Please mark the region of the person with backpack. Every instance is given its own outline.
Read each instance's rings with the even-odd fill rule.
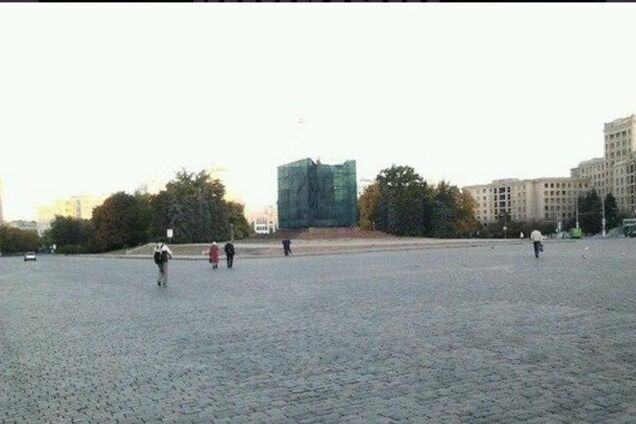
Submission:
[[[235,256],[235,251],[233,243],[229,242],[225,244],[224,248],[225,256],[226,254],[227,266],[228,268],[232,268],[233,264],[234,254]]]
[[[214,241],[210,247],[209,254],[209,261],[212,265],[214,270],[218,268],[219,256],[219,247],[218,247],[216,242]]]
[[[173,258],[172,252],[168,246],[162,241],[155,244],[153,251],[153,257],[154,261],[157,265],[159,270],[159,274],[157,282],[158,286],[167,287],[168,263],[169,259]]]

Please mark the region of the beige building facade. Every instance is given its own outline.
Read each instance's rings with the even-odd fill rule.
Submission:
[[[246,207],[245,213],[246,219],[256,234],[270,234],[275,232],[278,228],[278,215],[276,206],[270,205],[268,206],[256,206]]]
[[[583,179],[566,177],[520,180],[515,178],[495,180],[488,184],[463,187],[472,195],[476,203],[476,218],[484,226],[498,221],[501,217],[508,216],[512,221],[519,222],[546,221],[561,222],[576,216],[576,204],[579,195],[588,189],[587,183]]]
[[[93,209],[102,204],[108,196],[101,196],[81,195],[72,197],[65,199],[56,199],[51,205],[42,206],[37,208],[37,223],[50,223],[57,215],[76,218],[86,219],[90,219],[93,213]]]
[[[604,157],[596,158],[579,163],[577,167],[571,170],[571,176],[585,180],[592,188],[596,189],[603,198],[610,192],[616,198],[618,207],[621,212],[631,215],[636,213],[636,115],[631,115],[604,124]]]

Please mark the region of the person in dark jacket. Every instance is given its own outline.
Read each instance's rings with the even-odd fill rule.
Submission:
[[[225,256],[226,254],[227,266],[228,268],[232,268],[233,264],[234,254],[235,256],[235,251],[233,243],[229,242],[225,244],[224,248]]]
[[[284,255],[287,256],[291,253],[292,253],[291,248],[291,241],[288,239],[286,239],[282,241],[282,243],[284,251]]]

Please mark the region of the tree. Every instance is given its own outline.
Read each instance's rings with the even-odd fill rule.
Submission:
[[[234,239],[241,239],[249,237],[251,234],[251,228],[245,217],[244,212],[244,207],[242,204],[235,202],[225,202],[225,206],[228,212],[229,220],[233,227]]]
[[[456,228],[456,234],[461,237],[468,237],[473,235],[482,228],[475,216],[476,202],[468,190],[464,190],[458,195],[457,205]]]
[[[432,215],[432,236],[441,238],[455,237],[457,233],[456,229],[456,225],[458,210],[458,204],[459,190],[456,186],[452,186],[443,180],[437,186],[434,191],[434,197]]]
[[[579,197],[579,221],[582,231],[586,234],[595,234],[601,231],[602,224],[601,220],[602,210],[602,204],[601,199],[595,189],[592,189],[587,195]]]
[[[36,231],[28,230],[24,230],[12,227],[3,224],[0,228],[0,252],[5,253],[21,253],[29,251],[34,251],[38,249],[40,245],[39,237]]]
[[[149,196],[140,194],[132,195],[122,192],[118,192],[106,199],[102,205],[94,209],[91,221],[94,227],[93,248],[101,252],[135,246],[147,241],[151,216],[150,211]]]
[[[360,226],[367,229],[374,223],[377,229],[393,234],[407,236],[456,237],[471,235],[479,230],[480,226],[474,215],[475,203],[469,193],[461,193],[458,187],[443,181],[434,187],[430,185],[409,166],[394,166],[383,170],[376,177],[376,183],[366,189],[360,199]]]
[[[427,217],[427,198],[428,186],[419,174],[415,172],[413,168],[406,166],[394,166],[381,171],[376,180],[380,187],[380,197],[377,210],[376,225],[378,229],[397,235],[410,236],[420,236],[424,234],[428,226]]]
[[[375,223],[377,219],[379,205],[381,197],[381,188],[378,182],[376,182],[366,187],[366,188],[358,200],[359,220],[359,228],[366,230],[371,230],[375,229]]]
[[[167,228],[174,229],[174,242],[187,243],[209,242],[215,240],[227,240],[230,236],[230,222],[228,209],[224,201],[225,188],[219,180],[210,178],[206,172],[202,171],[196,174],[182,170],[176,174],[175,179],[169,182],[162,191],[152,198],[151,202],[153,213],[151,225],[151,234],[156,237],[164,237]]]
[[[604,204],[605,208],[606,228],[609,229],[615,228],[620,225],[619,218],[619,212],[616,200],[614,196],[610,193],[608,193],[605,198]]]
[[[63,252],[66,248],[74,253],[87,252],[91,250],[90,242],[93,234],[93,227],[89,220],[60,216],[56,216],[52,222],[48,235],[53,243]]]

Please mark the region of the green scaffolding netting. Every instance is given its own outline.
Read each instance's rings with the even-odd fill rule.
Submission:
[[[357,220],[356,161],[347,161],[339,165],[328,165],[313,162],[310,158],[283,165],[278,167],[278,216],[280,228],[331,227],[356,226]]]

